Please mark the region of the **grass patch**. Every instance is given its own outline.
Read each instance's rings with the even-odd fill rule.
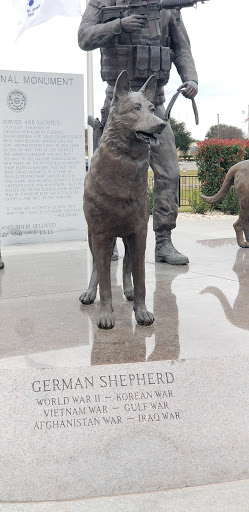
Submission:
[[[182,206],[178,208],[178,212],[183,212],[181,213],[185,212],[188,212],[193,213],[193,210],[191,206]]]
[[[180,175],[183,176],[197,176],[198,174],[198,170],[196,169],[192,169],[194,170],[187,170],[183,172],[183,170],[180,170]]]
[[[199,187],[192,188],[192,186],[186,187],[183,186],[181,189],[181,198],[182,202],[187,203],[186,205],[181,205],[179,208],[179,212],[194,212],[193,205],[193,199],[195,207],[200,193]],[[148,172],[148,182],[150,194],[150,208],[152,213],[153,203],[153,185],[154,175],[151,169]],[[199,172],[195,169],[191,170],[191,169],[184,172],[181,169],[180,174],[182,176],[197,176]],[[194,180],[195,184],[198,184],[198,180]],[[192,184],[194,181],[190,180]],[[184,179],[183,182],[184,184]]]

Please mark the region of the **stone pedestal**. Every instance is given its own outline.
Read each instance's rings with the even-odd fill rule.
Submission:
[[[146,492],[215,483],[248,478],[249,442],[248,358],[234,358],[221,360],[215,359],[146,363],[73,368],[9,370],[1,370],[1,471],[0,496],[3,501],[30,501],[65,500],[80,498]]]

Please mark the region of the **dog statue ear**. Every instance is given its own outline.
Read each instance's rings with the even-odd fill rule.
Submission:
[[[156,90],[157,82],[156,75],[151,75],[147,81],[145,83],[140,90],[146,97],[148,100],[154,104],[155,104],[156,94]]]
[[[124,96],[130,91],[130,85],[129,76],[126,70],[123,70],[119,75],[116,81],[114,89],[113,96],[114,98],[119,100]]]

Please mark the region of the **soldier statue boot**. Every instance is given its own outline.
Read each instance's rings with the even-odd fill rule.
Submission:
[[[188,257],[182,254],[176,250],[172,243],[171,236],[171,230],[163,230],[155,233],[156,240],[155,255],[155,261],[160,262],[167,263],[171,265],[185,265],[189,263]]]

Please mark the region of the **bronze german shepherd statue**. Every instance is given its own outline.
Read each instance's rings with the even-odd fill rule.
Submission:
[[[149,153],[150,145],[159,143],[154,133],[161,133],[165,126],[165,122],[155,116],[153,103],[156,91],[156,79],[154,75],[150,77],[138,92],[131,92],[128,73],[124,70],[117,79],[114,90],[109,116],[97,150],[93,153],[90,172],[86,175],[84,189],[84,211],[88,227],[88,236],[89,244],[93,257],[93,270],[88,289],[80,297],[80,301],[84,304],[91,304],[95,300],[98,281],[100,293],[100,312],[97,322],[98,328],[109,329],[114,327],[115,321],[113,313],[112,302],[110,270],[113,242],[116,236],[124,239],[125,253],[123,264],[123,283],[124,293],[128,300],[134,300],[134,308],[136,321],[140,324],[148,325],[154,322],[154,315],[147,310],[145,303],[145,253],[148,221],[149,217],[148,182]],[[134,290],[132,286],[131,273],[133,278]]]
[[[235,191],[240,204],[240,211],[238,220],[233,224],[235,231],[238,245],[243,248],[249,248],[249,159],[238,163],[232,166],[227,173],[224,181],[218,193],[210,197],[201,194],[203,200],[210,204],[215,204],[220,202],[223,200],[232,184],[234,184]],[[246,241],[244,239],[243,233],[244,233]]]

